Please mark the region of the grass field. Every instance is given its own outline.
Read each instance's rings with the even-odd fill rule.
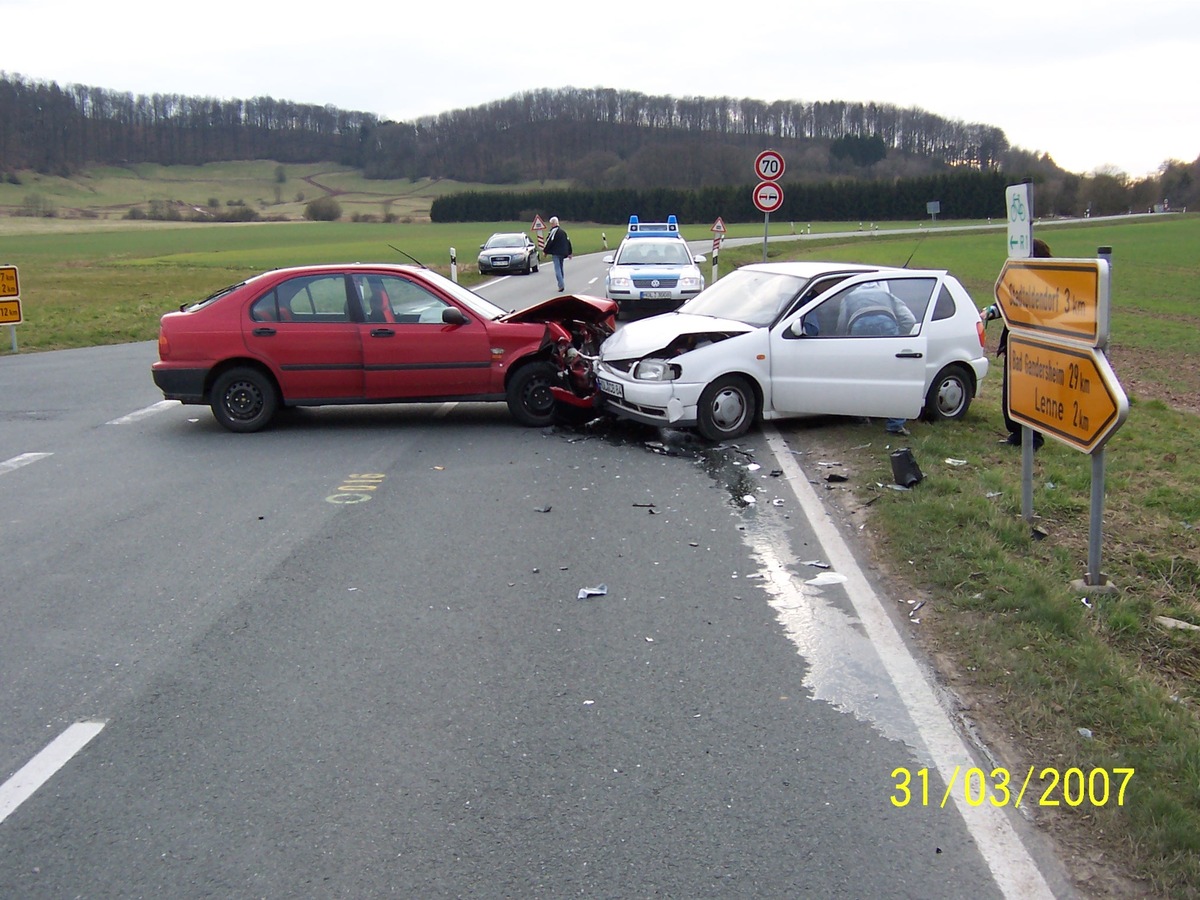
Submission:
[[[1058,257],[1095,257],[1098,245],[1114,247],[1111,363],[1132,401],[1128,421],[1108,444],[1103,567],[1121,593],[1083,598],[1069,587],[1086,566],[1090,469],[1087,456],[1051,441],[1036,455],[1034,490],[1041,540],[1021,517],[1020,454],[1001,444],[998,368],[988,378],[967,419],[951,425],[912,424],[911,446],[927,478],[906,494],[877,487],[891,482],[889,460],[877,427],[839,421],[797,430],[814,452],[835,454],[854,475],[845,489],[828,495],[861,525],[879,565],[928,602],[914,632],[1010,767],[1136,768],[1125,803],[1039,809],[1037,815],[1087,867],[1130,873],[1140,879],[1133,893],[1200,897],[1200,632],[1162,627],[1159,616],[1200,626],[1200,330],[1198,326],[1200,215],[1036,227]],[[75,217],[44,219],[0,216],[1,262],[19,265],[26,322],[17,328],[21,352],[154,339],[159,315],[262,269],[307,261],[400,260],[391,244],[446,272],[453,245],[466,282],[477,246],[494,230],[527,230],[528,223],[425,224],[309,223],[190,225]],[[811,257],[947,268],[962,279],[980,306],[988,304],[1004,257],[1002,231],[892,236],[883,228],[866,238],[770,244],[772,259]],[[616,245],[624,224],[568,223],[578,254]],[[721,271],[762,257],[759,245],[721,252]],[[270,187],[274,165],[265,164],[245,196],[257,196]],[[324,173],[322,183],[359,189],[354,172]],[[0,207],[11,204],[25,185],[0,187]],[[855,229],[858,223],[813,223],[813,232]],[[706,239],[709,223],[684,225],[685,237]],[[179,177],[203,193],[202,169]],[[761,236],[760,225],[733,227],[733,236]],[[772,234],[788,233],[791,223],[772,223]]]

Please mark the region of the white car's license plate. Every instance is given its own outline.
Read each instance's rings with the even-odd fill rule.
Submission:
[[[655,299],[671,299],[671,291],[642,291],[642,299],[646,299],[650,300]]]
[[[600,391],[605,394],[615,397],[619,399],[623,399],[623,386],[619,383],[614,382],[598,377],[597,382]]]

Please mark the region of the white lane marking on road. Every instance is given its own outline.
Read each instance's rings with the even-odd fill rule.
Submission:
[[[22,454],[4,461],[0,463],[0,474],[4,474],[29,464],[54,455],[48,452],[32,452]]]
[[[70,726],[10,778],[0,786],[0,824],[101,731],[106,724],[101,721],[77,722]]]
[[[899,692],[932,757],[933,761],[945,784],[952,784],[955,768],[974,759],[969,748],[952,723],[925,674],[911,654],[849,548],[778,429],[764,425],[767,440],[833,569],[847,577],[846,592],[884,667]],[[956,805],[997,884],[1007,898],[1053,898],[1053,892],[1003,810],[966,804],[962,791],[952,793]]]
[[[123,425],[132,423],[162,411],[166,409],[180,405],[180,401],[174,400],[164,400],[129,414],[107,422],[108,425]]]

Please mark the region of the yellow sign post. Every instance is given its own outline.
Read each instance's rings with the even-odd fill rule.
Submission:
[[[1024,329],[1069,340],[1084,342],[1095,348],[1106,346],[1108,338],[1108,262],[1101,259],[1010,258],[1006,262],[995,285],[995,297],[1006,324],[1011,329]]]
[[[1094,453],[1122,425],[1128,414],[1128,400],[1105,356],[1093,348],[1068,345],[1040,339],[1024,332],[1011,331],[1007,343],[1007,358],[1010,413],[1014,419],[1030,427],[1051,435],[1083,452]]]

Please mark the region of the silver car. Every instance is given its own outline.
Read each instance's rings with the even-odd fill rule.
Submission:
[[[523,233],[495,233],[480,248],[478,260],[480,274],[515,273],[528,274],[539,270],[539,258],[537,246]]]

